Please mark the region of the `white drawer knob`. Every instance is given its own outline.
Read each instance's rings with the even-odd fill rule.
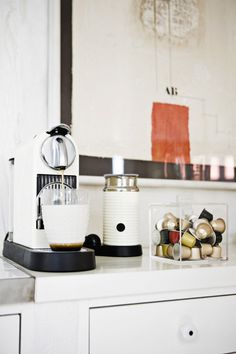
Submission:
[[[197,335],[197,331],[196,327],[192,324],[186,324],[180,328],[180,333],[183,340],[188,341],[193,341],[196,337]]]

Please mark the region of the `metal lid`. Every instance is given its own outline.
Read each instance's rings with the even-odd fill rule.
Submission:
[[[104,174],[105,180],[105,186],[104,191],[123,191],[121,190],[130,191],[139,191],[137,184],[137,179],[138,175],[136,174],[106,174],[105,176]]]

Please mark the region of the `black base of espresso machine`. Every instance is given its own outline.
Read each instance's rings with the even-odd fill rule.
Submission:
[[[49,248],[43,249],[32,249],[17,243],[13,242],[8,239],[9,236],[8,233],[4,241],[3,252],[3,256],[28,269],[36,271],[49,272],[63,272],[84,271],[91,270],[96,268],[95,255],[95,251],[91,249],[83,247],[81,250],[61,251],[54,251]]]

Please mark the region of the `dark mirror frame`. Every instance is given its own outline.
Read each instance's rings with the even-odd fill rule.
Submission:
[[[124,173],[137,173],[140,178],[162,179],[181,180],[224,182],[236,182],[236,177],[230,180],[225,178],[225,166],[219,166],[219,179],[212,181],[211,178],[211,165],[178,164],[150,161],[124,159]],[[72,73],[72,0],[61,0],[61,105],[60,109],[61,113],[61,122],[66,124],[71,125],[72,121],[72,82],[73,78]],[[85,176],[102,176],[107,173],[112,173],[112,158],[80,155],[79,157],[80,175]],[[234,168],[234,176],[236,176],[236,168]]]

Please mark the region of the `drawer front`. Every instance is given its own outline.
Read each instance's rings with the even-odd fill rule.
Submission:
[[[223,296],[217,297],[151,303],[117,306],[96,308],[90,309],[90,354],[163,354],[167,353],[196,354],[212,354],[236,352],[236,296]]]
[[[15,314],[17,315],[6,315],[0,316],[0,353],[3,354],[18,354],[20,353],[20,349],[19,345],[20,341],[20,315]]]

